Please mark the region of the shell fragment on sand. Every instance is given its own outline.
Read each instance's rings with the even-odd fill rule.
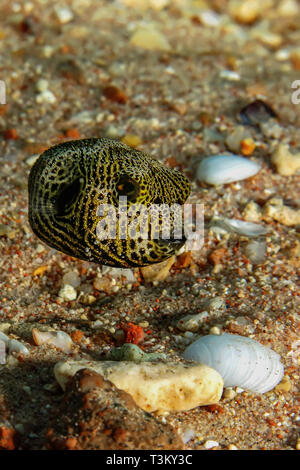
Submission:
[[[182,411],[191,409],[201,405],[214,404],[220,400],[223,389],[223,380],[218,372],[208,366],[202,365],[170,363],[157,363],[147,362],[137,364],[132,362],[94,361],[80,360],[82,361],[69,361],[57,363],[54,368],[55,377],[63,389],[72,376],[79,370],[83,368],[88,368],[102,375],[106,380],[110,380],[114,385],[130,394],[138,405],[146,411],[151,412],[156,410],[173,411]]]
[[[231,183],[245,179],[255,175],[261,169],[260,165],[253,161],[243,157],[231,154],[215,155],[204,158],[197,167],[197,179],[208,184],[215,185]]]
[[[262,225],[247,221],[243,221],[238,219],[232,219],[217,217],[213,217],[210,222],[210,227],[214,232],[216,227],[224,230],[227,232],[237,233],[237,234],[251,238],[252,237],[258,237],[264,235],[268,233],[268,228],[263,227]]]

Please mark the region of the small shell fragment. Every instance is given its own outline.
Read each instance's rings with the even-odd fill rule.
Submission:
[[[200,163],[197,169],[197,180],[213,185],[225,184],[245,179],[257,174],[261,168],[260,165],[253,161],[243,157],[231,154],[215,155],[203,159]]]
[[[32,331],[32,335],[34,340],[37,345],[48,344],[52,344],[52,345],[66,353],[68,353],[72,351],[74,344],[70,336],[66,333],[62,331],[52,331],[44,332],[34,328]]]
[[[240,387],[255,392],[264,393],[272,389],[282,380],[284,373],[284,369],[283,365],[280,361],[280,357],[276,352],[254,340],[243,336],[229,334],[224,334],[219,336],[213,335],[209,335],[201,337],[187,347],[183,355],[184,359],[189,360],[193,360],[211,367],[218,371],[223,378],[224,382],[224,387]]]
[[[234,232],[247,237],[256,237],[264,235],[268,232],[268,229],[259,224],[254,223],[252,222],[244,221],[237,219],[232,219],[217,217],[213,217],[210,222],[210,227],[213,231],[215,226],[229,232]]]

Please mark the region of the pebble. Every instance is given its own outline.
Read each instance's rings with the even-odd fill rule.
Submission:
[[[55,9],[56,14],[58,19],[61,24],[66,24],[73,20],[74,16],[73,12],[67,7],[57,6]]]
[[[184,317],[177,322],[177,327],[182,331],[197,332],[203,322],[209,317],[209,313],[206,311],[193,315],[188,315]]]
[[[277,10],[279,17],[295,17],[300,14],[300,9],[299,4],[297,0],[281,0],[277,8]]]
[[[107,357],[108,360],[119,361],[131,361],[135,362],[150,361],[154,361],[160,359],[166,359],[166,355],[159,353],[146,353],[141,349],[137,345],[129,343],[125,343],[124,345],[119,348],[113,348],[108,352]]]
[[[125,278],[125,283],[132,283],[136,281],[135,275],[133,270],[129,268],[116,268],[107,266],[103,266],[102,269],[102,275],[110,274],[108,275],[113,278],[113,282],[116,280],[120,280],[121,278]]]
[[[219,328],[220,327],[214,326],[210,328],[209,333],[209,334],[220,335],[222,332],[223,331]]]
[[[70,336],[66,333],[62,331],[41,331],[36,328],[32,329],[32,334],[35,344],[39,345],[46,344],[50,344],[61,350],[66,353],[73,351],[74,344]]]
[[[195,430],[192,428],[188,428],[182,432],[181,436],[184,444],[188,443],[191,440],[195,438]]]
[[[43,92],[47,90],[48,90],[49,84],[48,80],[44,79],[41,79],[37,81],[36,85],[36,89],[40,92],[42,93]]]
[[[296,47],[295,49],[294,47],[290,53],[290,58],[294,69],[296,70],[300,70],[300,47]]]
[[[216,447],[220,446],[218,445],[220,444],[216,441],[210,440],[208,440],[203,444],[206,449],[210,449]]]
[[[56,102],[56,98],[54,94],[49,90],[45,90],[37,95],[36,97],[36,101],[39,105],[40,104],[46,103],[53,104]]]
[[[0,237],[3,236],[7,236],[10,230],[11,230],[9,226],[4,224],[0,224]]]
[[[8,344],[8,351],[10,355],[13,352],[24,354],[29,354],[29,349],[28,351],[27,347],[17,340],[13,339],[11,339]]]
[[[158,10],[160,10],[164,8],[169,4],[171,0],[121,0],[122,3],[129,7],[139,8],[144,9],[152,8]]]
[[[244,1],[236,0],[230,0],[228,8],[230,14],[238,23],[245,24],[251,24],[255,22],[262,14],[262,13],[272,5],[272,0],[265,0],[262,3],[261,0],[242,0]]]
[[[270,119],[268,122],[264,122],[259,125],[260,129],[264,135],[264,136],[269,138],[280,139],[284,131],[284,130],[274,119]]]
[[[224,387],[223,397],[229,400],[230,400],[234,399],[237,394],[237,393],[234,389],[230,387],[226,387],[225,389]]]
[[[45,246],[41,244],[38,244],[36,248],[36,253],[40,254],[41,253],[45,251]]]
[[[123,361],[119,362],[105,361],[91,361],[82,360],[76,361],[58,362],[54,368],[54,375],[61,386],[64,390],[70,378],[79,370],[83,368],[91,369],[103,376],[105,380],[110,380],[114,385],[130,394],[138,405],[146,411],[151,412],[158,410],[171,411],[185,411],[203,405],[213,404],[219,402],[223,389],[223,379],[215,370],[201,364],[197,365],[183,364],[169,362],[165,363],[144,362],[138,363]]]
[[[13,339],[11,339],[5,334],[1,331],[0,332],[0,341],[4,342],[5,346],[5,348],[8,352],[10,354],[13,352],[24,354],[29,354],[29,349],[28,351],[27,347],[17,340]]]
[[[290,176],[295,174],[300,168],[300,153],[292,154],[289,150],[289,146],[285,144],[279,144],[272,155],[271,161],[275,166],[278,173],[283,176]]]
[[[250,201],[245,207],[242,214],[244,219],[247,221],[252,222],[258,222],[260,221],[262,216],[261,209],[259,205],[253,201]]]
[[[263,207],[262,216],[264,220],[268,221],[271,219],[275,220],[284,225],[289,226],[295,226],[300,224],[300,209],[294,209],[288,206],[284,205],[283,200],[278,197],[274,197],[269,200]]]
[[[220,73],[220,78],[223,78],[229,81],[239,81],[241,78],[239,73],[235,71],[227,70],[222,70]]]
[[[237,126],[229,136],[227,137],[225,142],[228,148],[233,152],[239,153],[237,152],[241,151],[241,142],[249,138],[251,138],[251,135],[248,129],[247,129],[243,126]]]
[[[281,381],[275,388],[275,390],[279,391],[286,392],[290,391],[292,387],[292,385],[288,376],[284,376]]]
[[[39,154],[36,154],[32,155],[25,159],[26,164],[30,167],[32,167],[39,157]]]
[[[82,304],[87,305],[92,305],[97,299],[96,297],[90,294],[82,294],[84,295],[80,295],[79,299]]]
[[[254,151],[256,147],[256,145],[255,141],[251,138],[245,138],[247,139],[243,139],[240,143],[241,151],[242,155],[246,156],[250,156]]]
[[[229,444],[227,448],[229,450],[239,450],[238,447],[237,447],[233,444]]]
[[[163,262],[140,268],[142,275],[145,280],[146,281],[151,282],[160,281],[164,281],[168,276],[171,268],[176,261],[176,258],[173,254],[173,256],[164,261]]]
[[[157,30],[149,27],[145,28],[147,27],[138,29],[131,37],[130,40],[130,44],[148,50],[170,51],[171,48],[167,40],[163,34]]]
[[[252,240],[246,245],[245,250],[245,254],[248,259],[254,264],[259,264],[264,262],[266,255],[266,242],[264,241],[260,241]]]
[[[76,271],[69,271],[65,273],[62,279],[62,282],[63,286],[68,285],[69,285],[75,288],[79,287],[81,283],[81,281],[80,277]]]
[[[221,312],[223,312],[226,308],[225,300],[220,296],[217,296],[207,301],[206,306],[207,310],[212,313],[220,311]]]
[[[259,27],[254,29],[251,32],[251,36],[267,46],[268,46],[275,49],[281,46],[283,39],[281,35],[272,32],[264,28]]]
[[[208,156],[202,160],[198,166],[197,171],[197,180],[213,185],[225,184],[243,180],[257,174],[261,168],[261,166],[255,162],[241,156],[224,154]]]
[[[142,144],[142,140],[140,137],[136,135],[126,134],[121,140],[124,144],[128,145],[131,147],[135,148],[141,145]]]
[[[77,294],[76,290],[72,285],[66,284],[59,290],[58,296],[64,300],[69,301],[75,300],[77,298]]]

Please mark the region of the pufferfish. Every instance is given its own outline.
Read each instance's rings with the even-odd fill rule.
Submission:
[[[144,153],[115,140],[104,138],[91,138],[65,142],[51,147],[41,154],[31,169],[28,185],[29,199],[29,221],[33,231],[40,239],[53,248],[73,257],[114,267],[142,267],[160,262],[172,256],[186,241],[184,234],[176,237],[176,226],[180,218],[179,211],[165,211],[172,206],[182,208],[190,193],[190,182],[180,171],[166,167],[158,161]],[[169,219],[170,237],[157,236],[159,229],[171,213]],[[157,211],[157,217],[149,218],[149,208],[164,208]],[[124,220],[124,212],[128,218]]]

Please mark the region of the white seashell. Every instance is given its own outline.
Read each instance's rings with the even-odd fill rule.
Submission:
[[[25,354],[29,354],[29,351],[26,346],[25,346],[20,342],[18,340],[12,339],[10,339],[7,345],[9,354],[10,354],[13,352]]]
[[[47,344],[51,344],[66,353],[71,352],[74,344],[70,336],[66,333],[62,331],[50,331],[46,332],[40,331],[35,328],[32,331],[32,335],[34,340],[37,345]]]
[[[228,232],[234,232],[244,236],[251,237],[255,237],[259,236],[264,235],[268,233],[268,229],[261,225],[256,223],[252,222],[243,221],[238,219],[232,219],[215,217],[210,220],[210,228],[214,229],[216,227],[223,229]]]
[[[214,155],[203,159],[200,163],[197,169],[197,179],[206,183],[214,185],[225,184],[245,179],[254,175],[261,169],[260,165],[246,158],[232,154],[225,154],[223,155]]]
[[[223,378],[224,382],[224,387],[234,387],[238,386],[251,391],[260,393],[264,393],[274,388],[281,380],[284,374],[284,366],[280,361],[280,357],[276,352],[254,340],[242,336],[229,334],[225,334],[219,336],[213,335],[209,335],[199,338],[186,349],[183,355],[184,359],[189,360],[193,360],[207,365],[218,371]]]

